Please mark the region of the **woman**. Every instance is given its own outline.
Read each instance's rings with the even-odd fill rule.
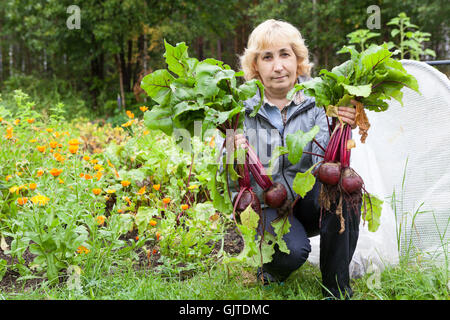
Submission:
[[[264,103],[255,117],[249,116],[255,106],[259,105],[260,99],[259,93],[245,102],[246,114],[244,125],[244,134],[235,134],[235,148],[245,148],[246,138],[255,149],[263,165],[267,167],[273,151],[277,146],[286,145],[286,135],[301,130],[307,133],[315,124],[321,128],[315,139],[324,147],[328,144],[329,136],[327,118],[323,109],[315,107],[314,98],[305,96],[300,90],[290,102],[286,96],[296,83],[310,79],[311,65],[308,58],[308,52],[300,32],[289,23],[270,19],[257,26],[249,37],[248,46],[240,59],[246,80],[259,79],[264,85]],[[264,279],[264,283],[275,281],[282,282],[306,261],[311,248],[308,237],[320,234],[320,266],[325,296],[344,297],[351,297],[352,293],[349,282],[349,265],[356,246],[359,232],[359,220],[360,212],[351,212],[344,203],[343,212],[345,223],[345,233],[339,234],[340,223],[332,208],[321,215],[318,200],[320,183],[316,183],[314,187],[306,196],[295,203],[293,214],[290,218],[291,230],[284,237],[291,254],[280,252],[277,247],[272,262],[263,265],[262,270],[258,268],[258,278]],[[289,200],[293,201],[298,197],[291,187],[296,172],[304,172],[322,158],[304,153],[299,163],[293,164],[289,162],[286,155],[279,158],[271,175],[273,181],[282,183],[288,191]],[[355,109],[351,107],[339,107],[339,115],[343,121],[355,128]],[[270,224],[277,216],[276,210],[266,207],[263,211],[266,231],[274,232]],[[304,150],[323,155],[323,151],[315,144],[309,143]],[[262,190],[252,179],[252,187],[262,203]]]

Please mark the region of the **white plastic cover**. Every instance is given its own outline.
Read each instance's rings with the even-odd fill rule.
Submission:
[[[366,142],[362,144],[359,139],[358,128],[353,133],[356,143],[356,148],[352,150],[351,166],[364,178],[366,190],[384,201],[379,229],[375,233],[371,232],[361,223],[359,241],[350,268],[352,277],[358,277],[369,271],[382,270],[386,264],[397,264],[399,257],[399,253],[403,255],[420,252],[424,258],[431,256],[437,261],[443,261],[444,253],[448,255],[450,230],[450,80],[442,73],[425,63],[409,60],[401,60],[402,64],[409,73],[416,77],[421,95],[408,88],[403,89],[403,107],[396,101],[389,101],[389,109],[384,112],[366,112],[371,124]],[[319,264],[319,237],[310,238],[312,247],[309,261],[314,264]]]

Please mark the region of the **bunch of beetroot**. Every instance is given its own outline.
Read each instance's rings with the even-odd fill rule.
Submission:
[[[247,149],[246,156],[244,164],[240,165],[240,177],[238,181],[240,189],[238,193],[233,200],[234,209],[234,213],[239,213],[246,209],[250,205],[252,206],[253,210],[259,214],[261,214],[261,207],[259,199],[251,188],[250,179],[250,172],[259,186],[263,189],[263,202],[269,207],[277,210],[279,216],[285,216],[290,213],[291,207],[290,202],[287,197],[287,191],[283,184],[277,182],[273,183],[267,175],[264,167],[251,146],[246,142]]]
[[[336,118],[334,118],[332,127],[330,131],[332,131],[328,145],[325,151],[324,159],[315,174],[322,184],[319,197],[319,203],[322,209],[330,210],[332,204],[336,205],[336,213],[340,219],[341,228],[340,233],[345,230],[344,219],[342,215],[342,208],[343,202],[347,203],[356,213],[361,207],[363,192],[367,193],[365,189],[363,180],[350,166],[351,147],[355,144],[351,138],[351,128],[348,124],[342,123],[336,124]]]

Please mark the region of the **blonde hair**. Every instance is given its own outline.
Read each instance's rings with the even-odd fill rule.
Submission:
[[[298,62],[297,75],[310,76],[310,72],[313,64],[309,62],[308,51],[303,39],[299,30],[289,23],[279,20],[269,19],[258,25],[252,32],[249,37],[247,47],[242,56],[239,57],[242,71],[244,71],[244,77],[247,81],[253,79],[259,78],[259,75],[255,68],[257,59],[261,51],[273,45],[284,43],[288,42],[295,54]]]

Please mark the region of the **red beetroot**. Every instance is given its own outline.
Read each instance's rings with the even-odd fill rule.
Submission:
[[[348,167],[343,170],[342,174],[341,185],[342,190],[347,193],[350,194],[358,192],[362,189],[363,184],[363,180],[362,179],[354,170],[349,167]]]
[[[251,205],[253,210],[260,215],[261,211],[261,207],[260,202],[258,198],[255,193],[251,190],[247,189],[247,190],[243,191],[239,200],[237,204],[236,206],[236,201],[237,195],[234,199],[233,203],[236,207],[235,211],[239,213],[245,210],[250,205]]]
[[[320,167],[318,173],[318,177],[320,181],[324,184],[329,185],[337,185],[340,179],[341,173],[341,167],[339,162],[324,162]]]
[[[287,198],[287,193],[286,189],[283,184],[279,183],[273,183],[273,185],[266,190],[263,195],[264,203],[268,205],[269,207],[274,208],[280,208],[285,202]]]

